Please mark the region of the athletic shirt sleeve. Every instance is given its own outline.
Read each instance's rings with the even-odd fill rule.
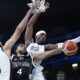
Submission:
[[[35,51],[33,50],[34,46],[32,42],[27,48],[27,52],[29,53],[33,53]]]
[[[4,51],[0,48],[0,80],[10,80],[10,66],[11,68],[10,63],[10,59],[9,58]]]
[[[40,65],[42,61],[43,60],[33,60],[33,55],[35,54],[39,54],[39,52],[44,52],[44,45],[39,45],[36,43],[32,43],[27,47],[27,51],[31,56],[33,61],[33,65],[34,67],[39,66],[40,66]]]
[[[27,51],[32,53],[43,52],[44,52],[45,48],[45,46],[43,45],[39,45],[36,43],[32,43],[27,47]]]

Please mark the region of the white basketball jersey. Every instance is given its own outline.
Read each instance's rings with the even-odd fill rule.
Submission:
[[[10,61],[7,55],[5,54],[1,48],[0,49],[0,80],[10,80]]]
[[[37,52],[44,52],[45,50],[45,49],[44,45],[40,45],[36,43],[32,43],[27,47],[27,51],[31,54],[40,54]],[[39,72],[44,69],[43,68],[40,64],[41,64],[42,60],[33,60],[33,65],[35,68],[36,69],[32,72],[36,71],[34,72]]]

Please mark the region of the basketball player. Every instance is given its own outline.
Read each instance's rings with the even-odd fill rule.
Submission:
[[[46,32],[44,31],[40,31],[36,33],[36,43],[32,43],[28,46],[27,51],[30,53],[36,52],[35,55],[40,54],[37,52],[42,52],[54,49],[54,50],[57,49],[62,48],[63,43],[53,44],[55,45],[51,44],[45,44],[46,36]],[[34,77],[30,80],[45,80],[43,76],[42,69],[43,71],[43,67],[40,65],[43,59],[33,59],[34,68],[32,74],[33,74],[32,77]],[[76,43],[80,42],[80,37],[78,37],[74,39],[71,40],[74,41]],[[63,52],[66,53],[66,51]],[[60,54],[59,52],[58,54]],[[47,55],[47,57],[48,57],[48,56]],[[44,59],[45,59],[45,58],[44,57]]]
[[[13,70],[13,80],[29,80],[29,75],[31,71],[32,65],[32,60],[31,56],[27,54],[26,48],[25,45],[20,43],[19,45],[18,43],[16,50],[15,49],[16,55],[14,55],[12,56]]]
[[[31,80],[38,80],[39,79],[39,80],[44,80],[44,78],[42,74],[43,67],[42,66],[40,66],[41,63],[43,59],[44,59],[52,55],[60,54],[63,51],[60,49],[60,50],[56,50],[53,53],[50,54],[50,53],[48,54],[48,53],[46,53],[45,54],[40,52],[44,52],[45,50],[44,49],[45,47],[44,45],[39,45],[37,43],[41,41],[38,41],[39,39],[38,40],[36,39],[36,41],[37,43],[34,44],[33,42],[28,48],[27,50],[29,53],[32,53],[31,56],[32,56],[33,60],[34,63],[33,64],[36,67],[33,69],[33,71],[32,71],[33,74],[32,75],[35,76],[33,78],[31,77]],[[32,36],[33,26],[36,21],[38,17],[40,15],[40,13],[35,13],[35,15],[32,16],[32,18],[29,21],[27,26],[26,33],[25,33],[25,43],[26,43],[26,48],[31,42],[32,41],[32,37],[31,36]],[[32,49],[35,49],[36,52],[33,53],[33,52],[31,52],[33,50],[29,49],[29,47],[31,46]],[[44,31],[40,31],[43,32],[42,35],[44,37],[43,40],[45,40],[45,37],[44,36],[46,36],[46,34],[44,33]],[[45,6],[46,7],[46,9],[49,7],[49,4],[47,2]],[[44,42],[41,42],[41,44]],[[33,44],[33,46],[31,46]],[[37,54],[36,52],[38,52]],[[34,73],[35,75],[33,75]],[[37,34],[37,35],[39,35]],[[34,46],[34,45],[36,45]],[[53,54],[53,53],[55,53]],[[37,41],[38,41],[38,42]],[[29,50],[30,50],[30,51]],[[38,77],[37,77],[38,76]]]
[[[14,55],[12,56],[13,70],[14,80],[29,80],[29,75],[31,71],[32,64],[32,60],[31,55],[27,54],[26,48],[27,46],[25,48],[24,44],[20,44],[22,43],[18,44],[16,50],[15,49],[16,55]],[[38,17],[41,12],[40,13],[40,9],[39,12],[35,12],[35,13],[32,17],[32,19],[35,15],[37,19],[37,17]],[[48,6],[47,5],[49,4],[47,2],[45,5],[47,10]],[[29,33],[30,33],[30,32],[29,31]],[[28,40],[28,37],[27,38]]]
[[[43,76],[42,69],[43,71],[43,66],[40,65],[43,59],[44,59],[47,57],[43,58],[44,54],[42,55],[41,53],[39,56],[39,53],[46,51],[52,50],[55,49],[53,50],[57,49],[62,48],[63,44],[64,43],[52,44],[45,44],[45,42],[47,37],[47,33],[43,30],[37,32],[35,36],[36,40],[35,44],[34,42],[32,42],[33,28],[34,25],[36,21],[38,16],[40,15],[38,14],[36,14],[36,15],[32,17],[29,21],[26,29],[25,38],[25,44],[28,46],[27,51],[31,54],[32,52],[32,56],[35,56],[36,54],[36,58],[33,57],[33,62],[34,68],[32,72],[33,74],[32,75],[32,79],[30,80],[45,80]],[[80,42],[80,37],[78,37],[74,39],[71,40],[74,41],[76,43]],[[48,57],[51,55],[46,56]],[[59,52],[58,54],[60,54]],[[41,59],[40,57],[41,55]]]
[[[13,77],[16,77],[16,80],[29,80],[28,76],[29,76],[30,69],[31,65],[31,58],[30,56],[30,55],[29,55],[27,54],[25,46],[23,44],[19,44],[16,49],[16,51],[17,55],[13,56],[12,62],[13,61],[14,62],[15,76]],[[37,59],[38,58],[39,59],[43,59],[47,57],[48,55],[48,57],[52,55],[54,55],[62,52],[62,49],[58,49],[56,50],[52,50],[47,52],[41,53],[38,54],[40,55],[35,55],[33,56],[32,53],[31,56],[32,56],[34,57],[32,57],[32,58]],[[41,56],[42,53],[43,56]],[[35,13],[35,15],[36,15],[36,14]],[[35,54],[35,53],[34,52],[34,54]],[[53,54],[53,53],[54,53],[55,54]],[[27,73],[27,74],[26,75],[26,73]]]
[[[30,9],[25,16],[21,22],[17,27],[14,33],[9,40],[8,39],[2,47],[0,47],[0,80],[10,80],[11,79],[10,76],[11,78],[10,71],[11,67],[10,64],[11,50],[13,46],[19,38],[21,34],[25,28],[27,24],[27,22],[29,18],[32,13],[32,12],[35,8],[35,6],[31,7]]]

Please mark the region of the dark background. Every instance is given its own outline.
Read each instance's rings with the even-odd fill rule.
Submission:
[[[74,1],[76,0],[46,0],[49,1],[50,4],[50,8],[43,14],[41,14],[36,23],[34,29],[34,33],[38,30],[43,29],[47,31],[49,37],[63,36],[61,35],[66,34],[79,30],[80,30],[80,7],[79,0]],[[0,32],[3,36],[1,40],[3,41],[8,39],[10,36],[14,31],[16,27],[25,15],[26,11],[30,8],[27,7],[27,3],[32,1],[28,0],[0,0]]]
[[[50,42],[55,43],[66,40],[67,39],[76,38],[74,37],[80,36],[80,0],[46,0],[49,1],[50,5],[50,7],[45,13],[41,14],[36,23],[34,27],[34,33],[35,35],[36,31],[44,29],[48,34],[48,43]],[[4,43],[12,34],[14,31],[16,27],[23,18],[28,10],[29,8],[27,7],[27,3],[32,1],[28,0],[0,0],[0,41]],[[72,71],[71,64],[76,62],[80,62],[80,58],[79,51],[78,49],[78,53],[75,55],[71,57],[65,56],[64,54],[50,57],[50,58],[44,61],[43,60],[43,64],[45,67],[45,72],[48,71],[49,73],[46,73],[46,77],[47,75],[48,74],[48,77],[46,78],[50,78],[47,80],[55,80],[56,73],[60,70],[63,70],[67,75],[67,76],[71,77],[70,80],[80,80],[79,77],[80,75],[77,74],[80,74],[80,70],[79,67],[76,73]],[[19,42],[24,42],[24,32],[19,40]],[[80,50],[80,46],[79,44],[79,48]],[[69,80],[68,78],[67,80]]]

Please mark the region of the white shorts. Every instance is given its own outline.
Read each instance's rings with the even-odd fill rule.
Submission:
[[[31,79],[29,80],[45,80],[45,79],[42,72],[38,72],[40,73],[36,73],[31,75]]]

